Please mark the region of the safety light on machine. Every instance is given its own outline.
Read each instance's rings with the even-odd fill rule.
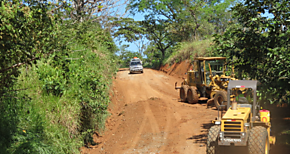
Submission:
[[[236,88],[245,88],[245,86],[236,86]]]
[[[230,119],[232,120],[226,120],[229,121],[237,121],[234,119]]]

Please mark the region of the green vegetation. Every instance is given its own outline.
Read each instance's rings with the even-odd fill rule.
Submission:
[[[132,58],[133,59],[135,57],[137,57],[141,59],[143,62],[143,59],[140,53],[136,52],[133,52],[126,50],[126,48],[124,45],[121,49],[119,57],[119,67],[122,68],[128,68],[129,66],[129,64]]]
[[[171,64],[180,62],[188,59],[193,60],[194,56],[208,56],[213,54],[212,51],[211,45],[212,41],[212,39],[208,39],[204,40],[191,42],[183,42],[178,44],[175,48],[174,52],[169,56],[165,62],[166,63]]]
[[[117,70],[115,53],[117,49],[109,33],[97,22],[92,19],[83,20],[82,12],[79,12],[79,18],[70,18],[70,12],[75,9],[65,2],[61,2],[57,4],[30,0],[25,4],[15,1],[1,1],[0,6],[0,43],[1,47],[0,66],[0,103],[0,120],[1,124],[0,129],[0,148],[2,153],[79,153],[79,148],[87,144],[94,144],[92,140],[92,135],[95,130],[101,132],[104,128],[105,119],[108,115],[107,108],[109,101],[109,90],[112,78]]]
[[[118,67],[128,67],[129,60],[136,56],[142,59],[144,67],[160,68],[161,64],[179,62],[186,59],[192,59],[194,55],[205,56],[227,56],[229,64],[234,64],[239,71],[241,76],[261,81],[262,87],[259,93],[259,98],[265,103],[290,103],[290,70],[290,28],[290,3],[286,0],[281,0],[277,2],[272,0],[254,1],[247,0],[243,3],[233,0],[220,1],[216,0],[205,1],[177,0],[162,0],[158,1],[150,0],[130,0],[127,7],[132,14],[139,13],[145,13],[145,21],[135,21],[131,18],[119,18],[116,14],[112,15],[109,8],[115,9],[111,0],[105,1],[86,1],[82,0],[70,2],[62,1],[57,2],[29,0],[24,3],[20,1],[0,0],[0,87],[0,136],[0,148],[2,153],[78,153],[81,146],[93,144],[92,135],[95,130],[101,132],[104,128],[105,119],[108,115],[107,110],[111,80]],[[132,43],[138,41],[139,52],[127,51],[125,46],[118,50],[112,37]],[[266,10],[275,18],[260,17]],[[120,50],[118,57],[115,53]],[[149,43],[144,43],[147,39]],[[284,133],[289,134],[289,130]]]
[[[271,0],[265,0],[262,2],[253,2],[248,0],[243,4],[239,4],[234,7],[232,11],[235,13],[234,18],[238,19],[238,22],[233,24],[223,35],[216,35],[215,38],[216,50],[222,55],[227,56],[230,63],[235,65],[235,66],[240,72],[244,72],[244,77],[248,77],[252,79],[257,79],[262,83],[260,99],[267,103],[290,103],[290,82],[289,78],[290,72],[290,28],[289,30],[290,22],[290,5],[288,0],[282,0],[276,3]],[[267,9],[270,14],[274,16],[274,18],[261,17],[261,13],[265,13]]]
[[[176,53],[178,49],[183,43],[180,42],[190,42],[184,44],[191,44],[192,42],[196,42],[204,40],[211,39],[213,34],[220,34],[225,31],[231,21],[233,21],[231,12],[228,10],[230,6],[236,4],[235,0],[218,1],[214,0],[207,1],[175,0],[171,1],[165,0],[156,1],[152,0],[130,0],[129,2],[128,8],[133,15],[137,13],[144,13],[145,20],[139,21],[135,21],[132,19],[124,18],[117,22],[121,27],[117,31],[114,36],[125,37],[125,40],[129,42],[133,42],[141,38],[145,38],[150,42],[142,51],[141,56],[143,53],[149,67],[150,66],[156,68],[160,67],[166,60],[169,57],[174,60],[179,57],[172,57],[172,53]],[[187,53],[185,50],[180,53]]]

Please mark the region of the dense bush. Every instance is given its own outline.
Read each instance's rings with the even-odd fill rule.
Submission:
[[[58,20],[63,16],[61,13],[49,14],[49,10],[56,7],[45,1],[41,2],[30,0],[24,5],[19,2],[1,1],[0,14],[0,39],[1,50],[0,63],[0,84],[1,88],[0,93],[0,148],[2,153],[79,153],[79,148],[85,144],[92,143],[92,135],[95,130],[100,131],[104,130],[104,125],[105,119],[108,114],[106,110],[109,102],[109,90],[112,77],[116,71],[115,57],[116,47],[109,33],[104,31],[98,23],[89,21],[76,22],[69,19],[63,20]]]
[[[267,103],[290,103],[290,82],[289,77],[290,73],[289,68],[290,70],[290,31],[289,26],[290,24],[289,1],[285,0],[280,0],[279,3],[272,0],[266,0],[262,2],[246,0],[244,4],[240,3],[233,7],[234,18],[238,20],[238,23],[234,24],[222,35],[216,35],[215,37],[216,51],[223,55],[228,57],[229,62],[233,64],[238,68],[240,72],[244,72],[244,76],[253,79],[259,80],[262,84],[260,98]],[[274,16],[271,18],[264,17],[260,15],[264,13],[269,10],[269,15]]]

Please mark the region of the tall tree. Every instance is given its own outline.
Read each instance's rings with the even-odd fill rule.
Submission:
[[[166,58],[165,57],[165,51],[170,47],[175,44],[178,40],[174,39],[174,33],[168,33],[167,31],[170,25],[170,23],[164,20],[160,20],[154,20],[144,21],[142,22],[142,26],[147,30],[145,30],[147,38],[147,39],[152,41],[154,42],[156,47],[162,54],[162,59]]]
[[[272,102],[290,102],[290,78],[289,80],[290,72],[290,28],[289,30],[290,22],[290,4],[288,0],[280,0],[276,1],[272,0],[254,1],[246,0],[244,4],[240,3],[233,8],[234,18],[238,20],[239,23],[226,31],[224,35],[216,35],[215,39],[217,50],[223,55],[227,56],[230,60],[230,62],[234,63],[239,70],[245,72],[250,78],[259,80],[262,84],[263,89],[261,97],[265,100]],[[268,11],[274,17],[272,18],[263,17],[260,15]]]

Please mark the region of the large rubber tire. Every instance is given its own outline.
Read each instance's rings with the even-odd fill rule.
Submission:
[[[180,90],[180,98],[182,102],[185,102],[187,99],[187,93],[188,89],[187,86],[182,86]]]
[[[208,136],[207,138],[206,153],[207,154],[219,154],[220,152],[217,141],[220,130],[220,126],[216,125],[212,126],[209,130]]]
[[[225,91],[220,91],[216,92],[216,93],[214,97],[214,103],[217,109],[221,104],[223,100],[224,101],[223,104],[223,105],[227,105],[227,92]],[[223,108],[219,108],[223,110],[227,109],[224,107]]]
[[[251,154],[269,154],[269,150],[270,146],[268,138],[268,134],[267,129],[261,126],[257,126],[253,128],[250,131],[248,143],[248,153]]]
[[[187,95],[187,99],[188,103],[193,104],[198,103],[199,97],[198,95],[195,87],[190,87],[189,89],[188,87]]]

